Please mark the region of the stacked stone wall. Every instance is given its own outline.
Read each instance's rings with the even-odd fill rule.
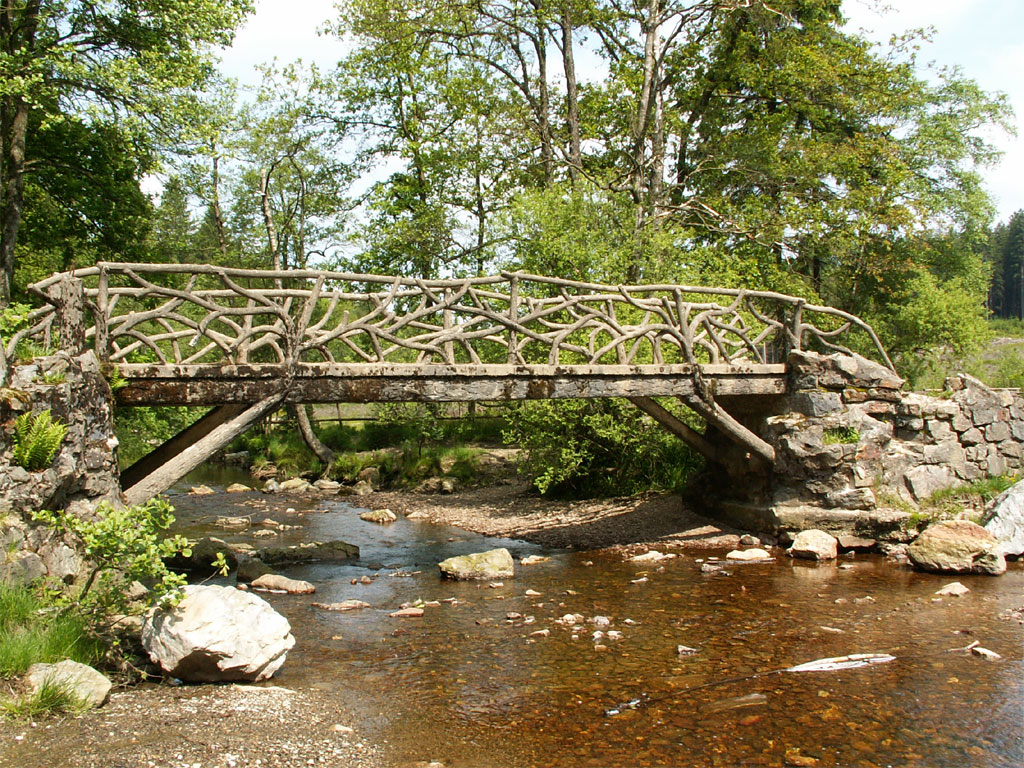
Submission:
[[[20,365],[12,365],[7,372],[8,382],[0,399],[0,568],[0,579],[22,583],[43,577],[71,584],[78,576],[83,564],[71,542],[32,522],[32,512],[41,509],[78,509],[85,512],[100,500],[119,501],[120,494],[111,392],[93,352],[74,357],[61,353]],[[13,460],[15,419],[26,411],[41,412],[47,410],[68,429],[58,454],[48,468],[30,473]]]
[[[974,378],[961,374],[948,379],[945,392],[929,394],[902,392],[903,381],[886,368],[856,356],[795,353],[790,357],[791,387],[777,414],[766,419],[763,436],[775,446],[777,456],[762,526],[780,533],[814,527],[873,538],[897,540],[906,536],[906,522],[915,508],[937,492],[987,477],[1019,472],[1024,464],[1024,398],[1018,390],[993,390]]]

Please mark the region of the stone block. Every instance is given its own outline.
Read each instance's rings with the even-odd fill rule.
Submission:
[[[846,488],[826,493],[826,503],[829,507],[836,508],[864,510],[874,509],[876,500],[874,492],[871,487],[863,487]]]
[[[1006,459],[996,451],[991,451],[987,461],[987,474],[990,476],[998,476],[1006,473],[1008,469]]]
[[[1004,441],[1009,440],[1011,433],[1010,427],[1008,423],[1004,421],[997,421],[987,425],[985,429],[985,436],[987,441],[997,443]]]
[[[866,390],[854,388],[846,388],[843,392],[843,400],[847,403],[863,403],[869,398]]]
[[[936,492],[950,487],[956,484],[957,480],[955,475],[951,469],[945,466],[933,465],[921,465],[913,468],[906,472],[905,479],[906,486],[916,501],[920,501],[930,496]]]
[[[1002,409],[995,404],[979,403],[973,407],[971,414],[974,425],[979,427],[987,425],[997,421],[1002,413]]]
[[[984,436],[979,428],[973,427],[963,433],[960,437],[961,443],[966,446],[981,444],[984,440]]]
[[[1024,419],[1015,419],[1010,423],[1011,433],[1013,438],[1019,441],[1024,441]]]
[[[930,437],[939,443],[953,436],[953,431],[949,423],[936,417],[926,420],[925,426],[925,430]]]
[[[842,400],[839,394],[835,392],[812,391],[795,393],[792,398],[794,408],[805,415],[815,418],[819,418],[842,410]]]
[[[889,389],[877,387],[868,388],[868,394],[871,399],[897,403],[901,401],[901,394],[899,390],[895,389]]]
[[[955,468],[965,463],[965,454],[964,450],[956,440],[951,438],[941,443],[925,446],[924,451],[924,459],[927,464],[940,464]]]
[[[959,410],[953,416],[951,422],[952,428],[959,433],[962,433],[970,429],[974,426],[972,420],[965,414]]]
[[[1008,458],[1024,458],[1024,445],[1014,440],[1006,440],[996,446],[999,452],[1004,456]]]

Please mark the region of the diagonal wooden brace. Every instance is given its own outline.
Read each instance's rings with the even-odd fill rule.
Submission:
[[[637,396],[628,398],[634,405],[646,413],[667,430],[679,438],[690,447],[700,453],[709,461],[718,462],[718,451],[704,436],[679,419],[653,399],[648,397]]]
[[[695,394],[682,394],[677,397],[686,405],[696,412],[710,424],[714,426],[727,436],[755,455],[771,464],[775,463],[775,452],[774,447],[759,437],[733,417],[712,399],[703,399]]]
[[[285,392],[280,392],[263,399],[243,411],[230,420],[213,429],[206,436],[191,444],[172,459],[136,482],[124,492],[127,505],[140,504],[165,491],[175,482],[225,446],[253,424],[278,408],[285,398]]]

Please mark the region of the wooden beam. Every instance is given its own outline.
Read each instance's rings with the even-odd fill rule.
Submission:
[[[508,365],[319,364],[299,364],[294,367],[275,365],[120,365],[120,370],[129,383],[115,394],[120,405],[253,403],[278,390],[281,380],[290,379],[287,401],[296,403],[341,402],[458,402],[561,398],[684,396],[694,393],[695,365],[596,366]],[[778,395],[786,390],[784,366],[759,366],[749,369],[710,371],[703,375],[704,380],[713,382],[717,396]]]
[[[701,454],[708,460],[714,462],[718,462],[718,453],[714,446],[701,434],[687,425],[653,399],[641,396],[628,398],[632,403],[650,416],[667,430],[678,437],[689,446]]]
[[[284,394],[279,392],[264,398],[227,422],[215,428],[204,437],[183,450],[173,459],[138,481],[124,492],[126,503],[130,505],[140,504],[166,490],[175,482],[226,445],[256,422],[279,407],[284,399]]]
[[[120,478],[122,490],[127,490],[163,465],[172,460],[188,447],[205,437],[215,428],[238,416],[246,409],[246,405],[236,404],[216,406],[194,423],[177,434],[121,472]]]
[[[700,415],[710,424],[714,426],[730,438],[749,450],[753,454],[762,458],[771,464],[775,463],[775,452],[774,447],[756,435],[727,412],[713,400],[709,401],[704,400],[695,393],[678,396],[681,401]]]

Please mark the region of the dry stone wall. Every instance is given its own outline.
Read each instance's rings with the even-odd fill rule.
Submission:
[[[994,390],[963,373],[947,380],[947,390],[939,394],[903,393],[903,381],[886,368],[856,356],[795,353],[790,356],[791,388],[775,415],[765,419],[763,436],[776,447],[777,460],[767,484],[770,498],[762,501],[759,527],[783,534],[808,528],[823,528],[837,533],[881,540],[906,539],[905,525],[914,508],[937,491],[987,477],[1020,471],[1024,463],[1024,398],[1018,390]],[[746,524],[758,515],[748,514]]]
[[[8,382],[0,399],[0,570],[0,579],[24,583],[43,576],[72,584],[84,565],[71,542],[32,522],[32,512],[39,509],[80,508],[83,512],[101,500],[117,501],[120,497],[111,392],[93,352],[74,357],[60,353],[22,365],[13,365],[7,372]],[[13,461],[15,418],[25,411],[41,412],[49,409],[54,418],[67,425],[67,432],[60,449],[49,468],[31,473]]]

